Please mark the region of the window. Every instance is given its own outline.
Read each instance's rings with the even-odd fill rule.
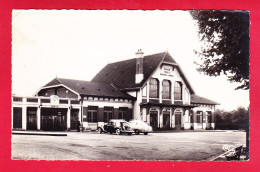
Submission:
[[[189,118],[190,118],[189,114],[189,110],[186,110],[185,113],[185,122],[188,123],[189,123]]]
[[[159,98],[159,81],[157,79],[151,78],[150,81],[150,90],[149,95],[150,93],[150,98]]]
[[[163,88],[162,97],[164,99],[171,99],[171,85],[170,81],[166,80],[165,79],[162,83]]]
[[[185,88],[185,101],[187,101],[188,103],[189,99],[189,92],[187,88]]]
[[[104,122],[107,122],[111,119],[113,119],[113,115],[114,111],[113,107],[104,107]]]
[[[126,107],[119,107],[119,119],[126,119],[128,108]]]
[[[192,124],[194,122],[193,117],[194,119],[193,114],[193,110],[191,110],[190,113],[190,120]]]
[[[182,86],[180,82],[175,82],[174,87],[174,100],[182,100]]]
[[[97,122],[97,111],[98,107],[96,106],[90,106],[88,107],[87,120],[89,122]]]
[[[145,85],[142,90],[142,96],[145,97],[147,96],[147,86]]]
[[[207,123],[211,123],[212,121],[212,115],[211,111],[207,111],[206,114],[206,121]]]
[[[202,123],[202,111],[197,111],[197,123]]]

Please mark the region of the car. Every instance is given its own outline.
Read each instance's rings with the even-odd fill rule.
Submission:
[[[101,123],[98,124],[98,131],[101,135],[104,131],[104,133],[109,133],[111,134],[116,133],[118,135],[125,133],[129,134],[127,135],[133,135],[131,134],[135,132],[131,129],[131,128],[128,122],[122,119],[111,119],[107,124]]]
[[[136,134],[138,135],[140,133],[144,133],[144,135],[147,135],[149,133],[153,132],[153,131],[152,127],[147,124],[146,122],[139,120],[131,120],[129,123],[130,126],[135,133]]]

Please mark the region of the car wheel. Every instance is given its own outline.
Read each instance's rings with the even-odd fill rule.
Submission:
[[[120,129],[116,129],[116,134],[119,135],[121,134]]]
[[[98,128],[98,133],[101,134],[102,134],[102,129],[100,128]]]
[[[111,132],[110,130],[110,134],[113,134],[112,130]]]
[[[139,130],[137,128],[135,131],[136,136],[137,135],[139,135]]]
[[[148,135],[148,132],[144,132],[144,135]]]

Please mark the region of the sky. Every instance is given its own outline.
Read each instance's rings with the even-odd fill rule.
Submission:
[[[196,23],[192,18],[187,11],[162,11],[158,10],[148,11],[137,10],[133,11],[129,10],[24,10],[13,10],[12,15],[12,94],[23,96],[33,96],[38,89],[56,77],[72,79],[87,80],[91,80],[106,64],[131,58],[135,58],[135,53],[138,49],[142,49],[145,55],[168,51],[181,67],[191,84],[197,95],[205,97],[220,103],[216,108],[228,110],[233,110],[240,106],[245,107],[249,106],[249,90],[234,90],[240,83],[230,83],[225,76],[215,77],[210,77],[197,72],[195,62],[199,60],[198,56],[193,52],[200,48],[201,43],[198,39],[198,29]]]

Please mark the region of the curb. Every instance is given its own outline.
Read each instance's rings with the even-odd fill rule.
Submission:
[[[35,135],[50,136],[67,136],[67,134],[61,133],[44,133],[30,132],[12,132],[12,135]]]
[[[178,131],[174,130],[155,130],[157,131],[153,131],[153,133],[189,133],[204,132],[243,132],[245,131],[239,130],[182,130]]]

